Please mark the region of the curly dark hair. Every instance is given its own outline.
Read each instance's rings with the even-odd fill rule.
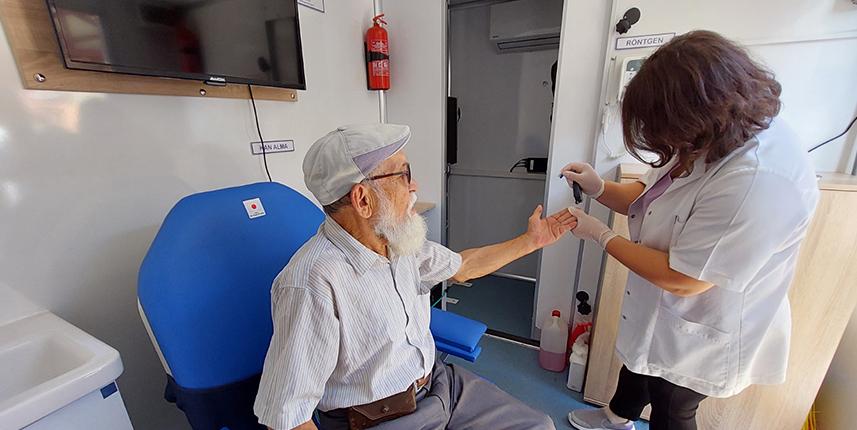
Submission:
[[[693,31],[677,37],[660,48],[647,59],[626,89],[622,103],[622,122],[625,146],[634,157],[643,162],[640,152],[652,152],[658,157],[658,161],[647,163],[655,167],[662,167],[676,156],[679,167],[690,173],[695,160],[704,155],[706,163],[716,162],[741,146],[754,135],[768,128],[772,120],[780,111],[781,86],[774,78],[773,73],[756,63],[740,46],[716,33],[708,31]]]

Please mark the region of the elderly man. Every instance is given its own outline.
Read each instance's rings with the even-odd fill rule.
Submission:
[[[261,423],[273,429],[316,429],[311,419],[314,409],[319,409],[321,430],[376,428],[381,429],[555,429],[552,420],[464,369],[436,360],[434,343],[429,328],[431,286],[448,279],[463,281],[489,274],[510,262],[556,241],[577,224],[568,210],[542,220],[540,207],[535,209],[525,234],[503,243],[456,253],[426,239],[426,223],[413,209],[417,187],[402,149],[411,137],[408,126],[375,124],[341,127],[318,140],[309,150],[303,164],[306,185],[323,206],[327,217],[317,233],[296,254],[274,281],[272,296],[274,334],[266,358],[254,410]]]

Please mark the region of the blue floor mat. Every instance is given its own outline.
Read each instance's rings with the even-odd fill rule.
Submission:
[[[557,429],[573,429],[566,418],[569,410],[587,407],[591,408],[596,406],[583,403],[582,394],[566,388],[567,373],[557,373],[546,371],[538,366],[538,351],[493,338],[485,337],[481,342],[483,353],[476,362],[472,363],[453,357],[448,358],[447,362],[463,367],[485,378],[532,407],[543,411],[553,419]],[[648,430],[648,423],[641,421],[636,424],[636,430]]]

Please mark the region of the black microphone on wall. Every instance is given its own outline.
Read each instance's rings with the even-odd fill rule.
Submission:
[[[628,32],[634,24],[635,24],[639,21],[641,14],[640,10],[637,8],[632,8],[626,11],[622,19],[620,19],[616,25],[616,31],[620,34],[624,34]]]

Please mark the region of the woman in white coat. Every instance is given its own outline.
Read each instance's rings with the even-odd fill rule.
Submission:
[[[579,430],[632,429],[645,406],[651,404],[651,430],[696,429],[695,415],[699,403],[707,397],[731,397],[752,384],[774,384],[784,382],[789,347],[790,311],[787,295],[799,250],[819,197],[813,167],[798,139],[776,116],[780,109],[780,85],[741,48],[714,32],[696,31],[677,37],[650,56],[626,89],[621,111],[625,144],[631,154],[654,167],[639,182],[623,184],[602,180],[589,164],[571,163],[562,170],[567,179],[581,184],[582,191],[618,213],[628,215],[630,240],[616,235],[601,221],[573,208],[578,220],[575,236],[596,242],[631,271],[625,292],[616,347],[623,364],[617,390],[607,408],[571,411],[570,423]]]

